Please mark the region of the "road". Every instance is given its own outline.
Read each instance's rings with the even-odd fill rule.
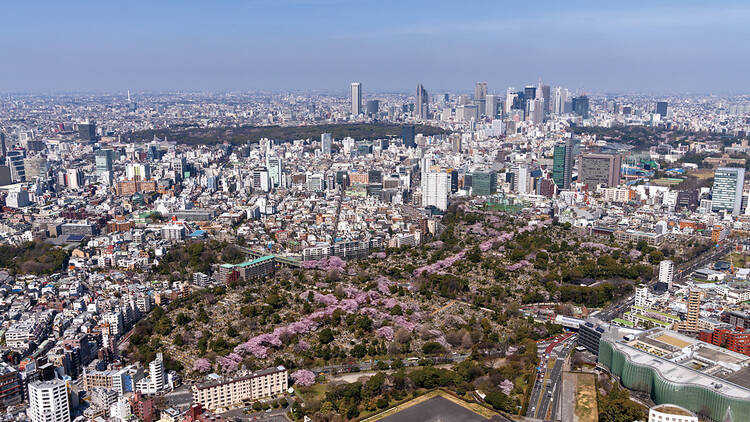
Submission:
[[[575,342],[576,336],[572,335],[556,343],[551,344],[542,352],[542,360],[541,364],[544,368],[544,374],[541,380],[537,379],[533,388],[526,416],[530,418],[555,420],[557,413],[557,408],[556,403],[558,403],[561,389],[562,374],[566,359]],[[548,353],[550,358],[546,359]],[[548,365],[552,363],[551,367]]]
[[[710,263],[710,262],[718,260],[726,255],[733,250],[735,243],[732,241],[727,241],[718,247],[715,247],[701,255],[695,259],[678,267],[678,268],[674,276],[674,281],[681,281],[694,271],[704,267]]]
[[[338,373],[344,373],[362,371],[369,371],[375,369],[378,361],[368,360],[369,361],[354,362],[345,364],[325,366],[309,369],[316,374],[325,373],[329,374]],[[434,364],[457,363],[461,362],[470,356],[469,354],[458,354],[445,357],[440,356],[436,357],[422,357],[418,359],[430,359]],[[418,360],[403,360],[403,366],[418,366]],[[386,364],[391,365],[392,360],[383,360]]]

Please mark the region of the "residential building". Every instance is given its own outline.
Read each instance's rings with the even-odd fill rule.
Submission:
[[[57,379],[46,381],[39,381],[33,382],[28,385],[28,392],[29,400],[28,415],[31,422],[70,422],[71,418],[68,389],[65,381]]]
[[[279,366],[233,378],[226,378],[192,386],[193,401],[210,410],[227,409],[237,406],[241,406],[243,403],[283,394],[288,390],[288,371],[284,366]]]

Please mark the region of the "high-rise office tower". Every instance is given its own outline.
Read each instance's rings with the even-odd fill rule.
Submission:
[[[29,402],[28,415],[32,422],[70,422],[71,419],[67,387],[65,381],[58,379],[54,379],[47,381],[36,381],[29,384],[28,389]]]
[[[4,133],[0,132],[0,151],[2,152],[2,156],[5,157],[7,153],[7,149],[6,138]]]
[[[493,119],[498,118],[498,96],[493,94],[488,94],[485,98],[485,114],[488,118]]]
[[[507,115],[508,112],[509,114],[512,107],[517,98],[517,93],[516,93],[514,88],[508,88],[506,92],[506,97],[504,107],[504,111]]]
[[[361,83],[357,82],[353,82],[351,85],[351,114],[356,116],[362,113],[362,93],[361,89],[362,89]]]
[[[522,109],[525,111],[528,111],[528,102],[533,101],[536,97],[536,95],[537,87],[530,85],[526,86],[525,87],[523,93],[523,105]]]
[[[669,260],[662,260],[659,265],[659,281],[667,284],[669,289],[671,289],[674,277],[674,265],[673,261]]]
[[[474,99],[477,100],[484,100],[487,94],[488,90],[488,86],[487,82],[477,82],[475,86],[475,92]]]
[[[711,209],[715,212],[722,210],[731,211],[733,215],[739,215],[741,210],[745,168],[718,167],[715,171],[712,193],[712,204]]]
[[[71,168],[66,170],[67,187],[71,189],[81,189],[84,185],[84,177],[82,169],[78,168]]]
[[[281,158],[276,156],[269,156],[266,161],[270,180],[273,187],[282,187],[283,175],[283,162]]]
[[[44,157],[40,156],[36,156],[24,159],[24,167],[25,175],[27,180],[32,181],[39,177],[45,177],[47,173],[49,166],[47,161]]]
[[[489,196],[497,193],[497,173],[494,171],[487,171],[485,172],[475,172],[471,174],[471,194],[475,196]]]
[[[24,155],[23,151],[17,150],[9,150],[6,155],[6,165],[10,168],[11,176],[11,180],[15,183],[22,182],[26,180],[25,174]]]
[[[580,155],[578,161],[578,181],[585,184],[589,185],[589,188],[593,188],[599,185],[604,185],[607,187],[614,187],[619,185],[621,174],[622,156],[611,154],[598,154],[591,153]]]
[[[440,210],[444,211],[447,209],[448,201],[448,193],[450,190],[450,175],[445,172],[438,172],[431,171],[422,174],[422,179],[421,183],[422,191],[422,207],[433,206]]]
[[[331,155],[332,149],[332,135],[329,133],[325,133],[321,134],[321,152],[326,155]]]
[[[585,119],[589,119],[589,100],[587,96],[583,95],[578,97],[573,98],[573,112],[578,115],[583,117]]]
[[[530,192],[531,185],[530,180],[530,174],[526,165],[520,165],[513,167],[512,171],[513,177],[513,191],[520,194],[526,194]]]
[[[541,85],[542,99],[543,97],[544,103],[544,110],[545,116],[549,114],[551,111],[551,89],[549,85]]]
[[[95,122],[90,122],[78,123],[78,130],[80,139],[87,141],[92,141],[96,139],[96,126]]]
[[[402,133],[403,145],[407,148],[416,148],[415,137],[415,126],[411,125],[407,125],[402,127]]]
[[[425,89],[422,84],[418,84],[416,90],[416,98],[415,117],[422,119],[427,119],[429,115],[429,109],[428,104],[429,100],[427,91]]]
[[[660,101],[656,103],[656,113],[660,115],[663,119],[667,117],[668,109],[668,103],[665,101]]]
[[[113,168],[114,155],[114,151],[109,149],[101,149],[96,151],[95,156],[95,170],[96,174],[101,174],[105,172],[111,172]]]
[[[369,100],[366,102],[366,106],[365,111],[368,116],[375,116],[378,114],[379,110],[379,100]]]
[[[269,192],[271,188],[270,178],[268,170],[265,168],[257,168],[252,171],[253,185],[253,189],[265,192]]]
[[[568,139],[563,143],[555,144],[553,156],[553,180],[559,189],[569,189],[571,183],[573,162],[574,150],[574,143],[572,139]]]
[[[536,98],[536,99],[529,101],[529,120],[538,125],[543,123],[545,114],[544,107],[544,99],[540,98]]]
[[[565,105],[567,101],[567,89],[561,87],[557,87],[554,91],[554,98],[552,106],[552,113],[557,115],[561,115],[565,113]]]
[[[131,163],[126,166],[126,178],[129,180],[142,181],[147,180],[151,180],[151,169],[148,163],[140,164],[142,163]]]
[[[477,82],[475,86],[474,102],[477,106],[479,115],[486,115],[486,110],[485,106],[487,93],[487,82]]]

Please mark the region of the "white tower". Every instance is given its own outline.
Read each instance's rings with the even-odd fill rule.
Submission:
[[[28,386],[29,400],[28,416],[32,422],[70,422],[70,410],[66,383],[63,380],[55,379],[48,381],[39,381],[33,382]]]
[[[659,265],[659,281],[667,284],[669,289],[671,290],[673,281],[674,273],[674,265],[673,261],[669,260],[662,260]]]

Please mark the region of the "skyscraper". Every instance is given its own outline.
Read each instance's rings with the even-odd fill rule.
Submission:
[[[28,416],[32,422],[71,422],[67,387],[65,381],[58,379],[53,379],[48,381],[36,381],[29,384],[28,389],[29,403]]]
[[[520,194],[526,194],[530,192],[531,185],[530,182],[530,174],[526,165],[520,165],[513,167],[512,171],[513,177],[513,191]]]
[[[427,172],[422,174],[422,180],[421,184],[422,190],[422,207],[433,206],[440,210],[444,211],[447,209],[448,199],[448,194],[450,187],[450,177],[448,173],[444,172]]]
[[[101,174],[105,172],[111,172],[113,168],[114,151],[109,149],[101,149],[96,151],[95,156],[95,170],[96,174]]]
[[[543,97],[544,103],[544,112],[545,118],[551,111],[551,89],[549,85],[541,85],[542,99]]]
[[[620,184],[622,156],[610,154],[592,154],[583,154],[579,156],[578,163],[578,181],[585,184],[589,185],[589,188],[593,188],[599,185],[604,185],[607,187],[614,187]]]
[[[471,194],[477,196],[489,196],[497,193],[497,174],[493,171],[489,171],[487,172],[475,172],[471,174]]]
[[[418,84],[416,90],[416,98],[415,117],[422,119],[427,119],[429,114],[428,105],[429,100],[427,91],[425,89],[422,84]]]
[[[402,127],[402,133],[403,145],[407,148],[416,148],[415,137],[415,126],[411,125],[407,125]]]
[[[553,180],[559,189],[569,189],[571,183],[573,162],[574,148],[574,143],[572,139],[567,139],[564,143],[560,143],[554,146],[553,161]]]
[[[561,115],[565,113],[565,104],[567,101],[567,90],[561,87],[557,87],[554,91],[554,98],[552,106],[552,113],[557,115]]]
[[[351,114],[357,116],[362,112],[362,100],[361,83],[357,82],[353,82],[351,85]]]
[[[498,117],[497,107],[498,109],[498,99],[497,95],[492,94],[488,94],[485,98],[485,114],[489,119],[494,119]]]
[[[485,100],[488,90],[488,86],[487,82],[477,82],[475,86],[475,92],[474,99],[477,100]]]
[[[84,123],[79,123],[78,126],[79,136],[81,140],[92,141],[96,139],[96,124],[93,122],[86,122]]]
[[[518,95],[514,92],[514,88],[508,88],[506,92],[506,97],[504,107],[504,111],[506,114],[509,113]]]
[[[733,215],[739,215],[741,208],[745,169],[741,168],[719,167],[715,172],[714,181],[712,191],[712,211],[716,212],[722,210],[731,211]]]
[[[25,174],[24,155],[23,151],[19,150],[12,150],[7,152],[6,157],[6,165],[9,166],[11,174],[11,178],[14,183],[22,182],[26,180]]]
[[[4,133],[0,132],[0,148],[3,158],[7,153],[7,151],[6,138]]]
[[[379,110],[379,100],[369,100],[366,102],[366,106],[365,110],[367,115],[370,116],[375,116],[378,114]]]
[[[525,87],[523,93],[523,104],[522,109],[526,112],[528,112],[528,102],[533,101],[536,97],[536,95],[537,87],[530,85],[526,86]]]
[[[538,125],[543,123],[545,114],[544,107],[544,99],[540,98],[533,99],[529,103],[529,120]]]
[[[573,98],[573,110],[575,114],[581,116],[585,119],[589,119],[589,100],[587,96],[583,95],[578,97]]]
[[[270,180],[273,187],[281,187],[283,180],[283,163],[282,159],[276,156],[269,156],[267,159],[267,167]]]
[[[479,115],[486,115],[486,110],[485,103],[486,105],[487,87],[487,82],[477,82],[475,86],[475,90],[474,101],[477,106]]]
[[[663,119],[667,117],[668,109],[668,103],[665,101],[661,101],[656,103],[656,113],[660,115]]]
[[[321,136],[321,152],[326,155],[331,155],[332,145],[332,135],[329,133],[322,133]]]

